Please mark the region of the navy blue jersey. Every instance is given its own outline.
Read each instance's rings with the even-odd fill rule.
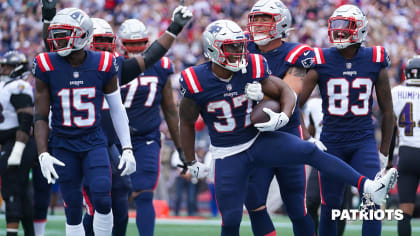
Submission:
[[[130,82],[121,87],[121,92],[122,100],[126,109],[129,120],[129,124],[133,135],[137,135],[146,136],[151,139],[160,139],[159,127],[162,120],[160,113],[160,107],[162,100],[162,91],[171,74],[174,72],[169,58],[164,57],[152,67],[148,69]],[[117,143],[116,137],[109,114],[107,105],[104,105],[104,114],[104,124],[103,128],[107,136],[109,143]],[[121,66],[125,59],[123,56],[119,56],[116,53],[118,66]]]
[[[103,92],[103,88],[118,72],[118,67],[112,54],[105,52],[86,51],[86,57],[82,65],[74,68],[56,53],[41,53],[34,59],[33,74],[49,86],[51,97],[51,104],[52,118],[51,122],[52,130],[52,137],[59,136],[67,138],[86,137],[96,132],[100,126],[101,118],[101,109],[104,96]]]
[[[283,79],[287,71],[290,67],[309,68],[311,67],[314,61],[314,54],[312,50],[308,45],[297,43],[285,42],[279,47],[266,53],[262,53],[258,48],[256,44],[252,42],[248,42],[248,49],[250,53],[257,53],[263,55],[267,60],[270,69],[273,75]],[[296,105],[294,112],[290,118],[288,124],[280,129],[284,131],[289,129],[300,125],[300,118],[298,106]]]
[[[323,122],[323,133],[337,133],[337,137],[350,134],[351,138],[358,139],[354,134],[361,133],[359,136],[373,133],[372,108],[372,91],[382,69],[390,65],[390,60],[384,48],[380,46],[374,47],[360,47],[356,55],[351,59],[345,59],[336,47],[328,48],[314,48],[315,58],[315,69],[318,74],[318,83],[322,99],[322,107],[324,115]]]
[[[181,92],[185,98],[193,99],[200,108],[200,113],[208,127],[211,142],[213,146],[222,147],[229,147],[245,143],[255,137],[258,131],[251,123],[250,119],[250,115],[252,111],[253,102],[247,99],[244,93],[245,85],[256,81],[260,81],[268,77],[270,73],[267,62],[263,56],[256,54],[249,54],[248,59],[247,71],[244,75],[241,71],[235,72],[230,80],[222,80],[218,78],[212,73],[211,68],[212,62],[208,62],[192,67],[187,68],[182,72],[180,78]]]

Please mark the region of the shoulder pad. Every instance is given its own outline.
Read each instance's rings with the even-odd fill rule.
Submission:
[[[372,47],[373,51],[373,54],[372,61],[375,62],[379,63],[384,62],[385,52],[385,50],[383,46],[374,46]]]
[[[325,62],[324,56],[323,53],[322,48],[313,48],[313,49],[315,56],[315,63],[318,64],[324,64]]]
[[[181,72],[181,73],[188,87],[188,89],[191,94],[198,93],[203,91],[193,67],[190,67]]]
[[[41,53],[36,57],[37,63],[42,72],[50,71],[54,71],[54,68],[52,64],[48,53]]]
[[[161,60],[161,67],[164,69],[170,69],[171,67],[171,62],[169,58],[167,57],[162,57]]]
[[[296,45],[288,54],[285,59],[288,62],[292,64],[294,64],[299,57],[302,53],[308,50],[312,50],[313,49],[309,46],[305,44],[298,44],[300,45]]]
[[[107,52],[101,52],[101,55],[98,70],[101,71],[105,72],[109,72],[110,69],[112,64],[113,56],[111,53]]]
[[[263,56],[259,54],[250,54],[250,56],[252,67],[252,77],[253,79],[260,78],[263,76],[264,76],[264,65],[263,60],[264,62]]]

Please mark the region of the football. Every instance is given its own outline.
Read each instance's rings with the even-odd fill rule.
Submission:
[[[269,108],[275,112],[281,112],[280,102],[270,99],[265,99],[263,100],[255,106],[254,105],[253,110],[251,114],[251,120],[252,124],[266,122],[269,120],[269,116],[263,111],[264,106],[265,107]]]

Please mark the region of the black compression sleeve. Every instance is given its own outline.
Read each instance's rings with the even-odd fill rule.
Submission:
[[[33,106],[33,104],[31,96],[27,94],[15,94],[11,96],[10,101],[13,106],[14,106],[15,110],[17,110],[21,108],[29,107]]]
[[[140,67],[138,63],[136,58],[130,58],[122,63],[121,74],[121,84],[123,85],[128,83],[135,78],[142,72]]]
[[[18,130],[20,130],[26,133],[26,134],[30,135],[30,131],[32,126],[33,119],[33,115],[30,114],[25,112],[20,112],[16,115],[18,115],[19,126]]]
[[[148,68],[152,66],[156,63],[166,54],[167,50],[166,48],[165,48],[156,40],[145,50],[144,55],[144,60],[146,68]]]

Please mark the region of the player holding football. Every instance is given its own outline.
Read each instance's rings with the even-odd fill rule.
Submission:
[[[375,203],[383,203],[386,193],[396,180],[397,173],[395,169],[391,169],[383,176],[373,181],[361,175],[342,161],[335,157],[320,150],[312,143],[303,141],[294,135],[283,132],[268,132],[277,130],[286,125],[293,112],[296,100],[292,90],[279,78],[271,76],[266,62],[262,55],[248,54],[246,49],[247,39],[241,28],[234,22],[227,20],[219,20],[208,25],[202,36],[205,54],[211,61],[192,67],[188,68],[181,73],[180,83],[183,96],[180,106],[180,125],[181,143],[186,155],[185,168],[198,178],[204,178],[208,173],[208,167],[196,161],[194,156],[195,122],[200,113],[209,128],[211,143],[210,150],[215,160],[215,181],[216,197],[223,221],[221,235],[233,236],[238,235],[250,172],[254,166],[271,167],[290,165],[309,164],[327,173],[335,176],[337,180],[357,186],[360,191],[371,195],[372,199]],[[260,82],[264,94],[280,103],[281,110],[280,114],[268,108],[263,109],[270,117],[269,121],[263,123],[251,124],[250,117],[254,102],[246,98],[244,91],[247,84],[255,81]]]
[[[34,235],[34,227],[32,221],[33,214],[32,209],[32,197],[29,190],[29,172],[36,157],[36,146],[32,135],[33,113],[33,95],[32,86],[24,80],[29,74],[29,70],[27,57],[23,53],[16,51],[8,51],[0,60],[0,152],[0,159],[1,193],[6,203],[6,232],[8,236],[18,236],[19,222],[22,223],[25,235]]]
[[[49,183],[54,183],[57,179],[65,202],[66,226],[66,235],[85,235],[82,223],[82,196],[81,187],[83,177],[89,184],[92,194],[92,201],[95,207],[95,216],[93,224],[95,235],[111,235],[113,222],[110,193],[111,189],[111,181],[110,168],[106,143],[100,124],[100,111],[104,97],[108,103],[115,130],[122,145],[123,152],[120,161],[119,168],[124,168],[122,175],[128,175],[136,171],[136,163],[133,155],[127,116],[121,101],[117,78],[118,68],[112,55],[107,52],[97,52],[87,51],[83,49],[89,41],[93,31],[92,22],[88,15],[80,9],[74,8],[65,8],[57,13],[52,20],[49,27],[49,36],[47,40],[50,46],[51,53],[41,53],[34,59],[33,73],[36,78],[35,101],[35,134],[42,173]],[[50,143],[51,155],[48,151],[48,137],[49,133],[48,116],[51,107],[52,116],[52,133]]]
[[[280,78],[293,89],[296,94],[299,95],[302,87],[302,81],[306,71],[312,64],[314,55],[310,47],[299,43],[285,42],[282,40],[288,36],[292,22],[292,17],[288,8],[280,0],[260,0],[253,5],[248,17],[248,29],[251,41],[247,44],[249,52],[263,55],[266,59],[272,74]],[[305,199],[306,179],[305,165],[296,165],[294,166],[286,166],[274,168],[255,168],[250,178],[248,189],[248,195],[245,204],[248,210],[254,235],[260,235],[275,234],[275,229],[265,207],[268,191],[274,175],[279,185],[280,193],[286,207],[287,212],[292,222],[294,235],[314,235],[314,225],[311,217],[307,212]],[[299,111],[296,107],[287,125],[279,129],[301,138],[301,131],[299,115]],[[263,93],[255,93],[258,89],[252,88],[256,86],[260,88],[261,84],[254,83],[247,86],[245,92],[248,98],[257,101],[263,100]],[[309,141],[316,142],[320,142],[313,138]]]
[[[389,58],[383,46],[367,47],[361,47],[362,42],[366,39],[368,30],[368,22],[366,17],[360,9],[353,5],[344,5],[336,9],[328,21],[328,32],[329,40],[335,46],[330,48],[314,48],[316,66],[308,72],[305,78],[299,104],[302,106],[310,95],[314,87],[318,84],[323,102],[323,127],[321,135],[321,140],[327,148],[327,152],[339,157],[368,178],[373,179],[379,170],[384,168],[388,161],[388,155],[394,123],[391,94],[387,71],[389,64]],[[319,235],[337,235],[337,222],[331,220],[331,209],[340,209],[344,190],[344,185],[334,177],[321,171],[320,175],[321,197],[322,204],[319,231]],[[374,129],[372,119],[372,93],[374,85],[376,92],[378,103],[382,113],[382,137],[379,156],[374,135]],[[362,235],[381,235],[381,221],[363,221]]]
[[[398,118],[399,136],[399,157],[398,168],[399,172],[398,187],[398,191],[400,202],[400,208],[403,212],[404,216],[402,220],[398,221],[398,236],[407,236],[411,235],[411,218],[413,214],[415,206],[416,192],[419,181],[419,175],[420,167],[419,163],[420,155],[420,83],[420,56],[415,56],[407,61],[404,71],[406,80],[404,84],[394,87],[392,91],[393,106],[395,114]]]

